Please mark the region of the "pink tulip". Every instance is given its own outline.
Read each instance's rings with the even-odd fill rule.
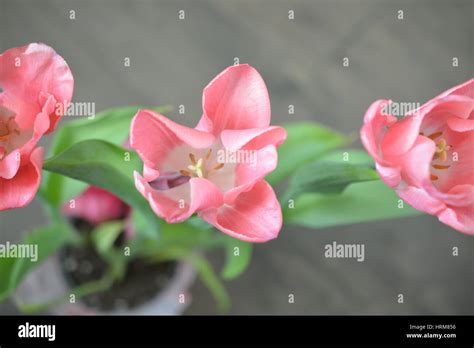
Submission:
[[[136,188],[149,202],[154,212],[169,223],[182,222],[196,212],[200,217],[228,235],[248,242],[264,242],[277,237],[282,225],[281,208],[271,186],[262,179],[277,167],[277,147],[286,139],[287,133],[282,127],[269,126],[271,117],[269,95],[263,79],[255,69],[248,65],[237,65],[228,68],[211,81],[203,93],[203,115],[198,125],[193,129],[178,124],[161,115],[149,110],[140,110],[134,117],[131,127],[131,147],[136,150],[144,162],[144,176],[135,173]],[[248,156],[246,160],[236,161],[224,154],[235,155],[233,159]],[[253,156],[253,163],[247,160]]]
[[[72,201],[65,205],[63,209],[64,213],[69,216],[81,218],[93,225],[98,225],[107,221],[122,219],[128,216],[130,209],[128,205],[127,205],[117,197],[111,193],[98,187],[90,186]]]
[[[22,207],[30,203],[37,192],[41,179],[41,172],[43,153],[43,149],[35,147],[42,136],[53,131],[62,114],[57,107],[58,103],[69,104],[73,91],[73,78],[70,70],[65,61],[51,48],[43,44],[34,43],[22,47],[9,49],[0,55],[0,85],[3,90],[0,96],[0,211],[13,208]]]
[[[459,231],[474,235],[474,78],[464,83],[447,91],[426,103],[410,115],[398,120],[393,115],[384,115],[383,109],[392,101],[382,100],[374,102],[366,113],[360,139],[370,155],[375,159],[377,171],[385,183],[396,190],[400,197],[415,208],[438,217],[440,221]]]

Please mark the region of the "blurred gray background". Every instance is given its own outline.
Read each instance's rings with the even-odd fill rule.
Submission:
[[[235,57],[258,68],[269,88],[274,123],[302,120],[316,120],[346,133],[358,132],[364,113],[372,101],[381,98],[422,102],[473,76],[473,0],[419,1],[336,0],[330,1],[233,0],[221,1],[186,0],[160,1],[143,0],[131,1],[0,0],[0,51],[36,41],[46,42],[66,59],[75,76],[74,101],[95,102],[97,111],[110,107],[131,104],[169,104],[186,106],[186,115],[172,114],[174,120],[193,126],[201,116],[201,89],[219,72],[233,63]],[[440,223],[432,215],[317,230],[285,227],[276,241],[256,246],[251,266],[241,277],[226,284],[233,299],[233,314],[474,314],[474,238],[457,232]],[[33,227],[45,222],[38,203],[34,202],[28,208],[0,213],[0,242],[18,240]],[[365,243],[366,261],[359,263],[352,259],[325,259],[323,245],[334,242]],[[194,301],[187,314],[205,314],[217,312],[210,294],[199,281],[192,290]],[[0,314],[15,313],[14,306],[0,303]],[[218,251],[212,257],[216,266],[221,266],[222,256]],[[288,104],[295,104],[295,115],[288,115]],[[295,304],[288,304],[288,293],[295,294]],[[397,304],[398,293],[404,293],[405,303]],[[76,10],[76,20],[69,20],[69,10]],[[185,20],[178,20],[178,10],[185,10]],[[459,67],[452,67],[452,57],[459,58]],[[459,257],[452,256],[453,246],[459,247]],[[288,10],[294,10],[295,20],[288,20]],[[131,67],[124,67],[124,57],[130,57]],[[404,20],[397,19],[398,10],[404,10]],[[350,59],[349,67],[342,66],[344,56]]]

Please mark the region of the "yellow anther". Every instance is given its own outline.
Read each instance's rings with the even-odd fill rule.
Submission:
[[[4,120],[0,120],[0,141],[7,141],[14,134],[18,135],[20,133],[14,120],[14,117],[9,117],[8,119]]]
[[[427,137],[433,140],[443,134],[441,133],[443,132],[437,132],[433,133]]]
[[[195,165],[196,165],[196,161],[195,156],[193,153],[190,153],[189,156],[190,159],[192,164]]]
[[[447,169],[451,166],[450,165],[446,165],[432,164],[432,167],[436,169],[443,170],[443,169]]]
[[[217,170],[215,171],[222,169],[224,167],[224,163],[218,163],[220,164],[216,164],[213,168],[213,170]]]
[[[442,137],[436,144],[435,151],[432,161],[437,160],[444,162],[448,161],[448,152],[452,147],[446,143],[448,142]],[[450,168],[450,165],[439,164],[435,164],[431,163],[431,167],[438,170],[444,170]],[[428,136],[429,139],[434,140],[443,135],[443,132],[439,131],[433,133]],[[436,181],[440,178],[434,174],[430,174],[431,181]],[[419,134],[424,136],[423,131]]]
[[[200,158],[196,161],[196,156],[192,153],[189,154],[189,158],[191,162],[191,164],[187,166],[187,169],[179,171],[181,175],[185,176],[205,178],[210,172],[219,170],[224,167],[224,163],[218,163],[214,165],[210,170],[208,162],[209,161],[212,153],[212,149],[209,149],[206,154],[204,158]]]

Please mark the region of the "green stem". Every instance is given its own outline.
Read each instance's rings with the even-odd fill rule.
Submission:
[[[148,259],[152,262],[160,262],[174,260],[186,260],[192,264],[198,272],[202,281],[211,292],[217,304],[218,310],[221,313],[225,313],[229,311],[231,305],[231,301],[226,289],[222,284],[209,262],[203,257],[196,253],[190,254],[188,250],[184,250],[179,248],[169,249],[166,252],[152,256]]]

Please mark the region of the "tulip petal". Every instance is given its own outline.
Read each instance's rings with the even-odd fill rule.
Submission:
[[[48,130],[51,124],[50,113],[45,112],[45,107],[43,107],[43,111],[39,112],[36,117],[33,126],[32,134],[29,132],[22,133],[26,136],[31,134],[31,137],[22,144],[21,141],[18,146],[22,155],[27,155],[35,148],[42,137]],[[50,107],[52,102],[54,104],[54,99],[52,96],[46,103],[46,109],[48,104]],[[23,158],[26,156],[22,156],[22,160]]]
[[[245,64],[230,67],[226,69],[213,79],[204,90],[202,103],[204,113],[201,120],[196,128],[210,132],[217,135],[225,129],[237,129],[260,128],[269,127],[271,115],[270,101],[266,85],[259,73],[252,67]]]
[[[448,129],[445,134],[447,141],[452,148],[450,164],[450,168],[440,171],[439,179],[436,186],[441,192],[447,192],[457,185],[467,184],[474,185],[474,173],[473,175],[474,161],[473,151],[474,145],[474,131],[458,132]]]
[[[423,119],[419,114],[415,116],[407,116],[394,124],[388,129],[381,143],[381,148],[385,160],[389,156],[395,156],[404,154],[413,146],[420,132],[420,126]]]
[[[423,189],[412,186],[408,186],[402,189],[396,191],[400,197],[404,201],[417,210],[425,212],[433,215],[437,214],[441,211],[446,207],[444,203],[440,200],[433,197],[429,194]]]
[[[474,99],[464,96],[456,95],[452,95],[439,99],[433,99],[420,108],[420,112],[424,117],[423,122],[421,127],[425,135],[429,135],[438,131],[443,131],[450,119],[458,119],[461,124],[468,123],[467,121],[474,110]],[[454,126],[457,125],[455,120]]]
[[[64,205],[63,212],[67,215],[81,218],[96,226],[97,225],[103,222],[117,219],[125,217],[129,209],[127,205],[117,197],[111,193],[98,187],[91,186],[74,199],[74,205],[68,204]]]
[[[211,146],[214,142],[215,138],[212,134],[183,126],[176,123],[161,115],[149,110],[139,110],[132,121],[131,127],[130,144],[132,148],[136,150],[150,171],[157,170],[165,170],[168,164],[169,170],[178,170],[187,166],[189,161],[188,154],[195,149],[203,149]],[[176,151],[181,153],[172,153]]]
[[[360,132],[361,141],[367,151],[375,160],[381,164],[383,163],[383,159],[381,156],[380,146],[384,135],[388,127],[396,122],[397,120],[394,116],[388,115],[384,115],[383,110],[391,102],[388,100],[379,100],[371,104],[364,117],[364,124]]]
[[[21,166],[15,176],[11,180],[0,178],[0,211],[8,209],[24,207],[30,203],[36,195],[41,179],[41,171],[43,155],[43,148],[37,148],[31,153],[30,160],[27,164]]]
[[[464,132],[473,131],[474,129],[474,119],[465,119],[457,117],[452,116],[447,119],[447,124],[451,130],[458,132]]]
[[[448,208],[441,212],[438,216],[439,220],[445,224],[461,232],[472,235],[474,234],[474,204],[470,204],[469,206],[463,207],[457,207],[454,209]]]
[[[463,207],[474,204],[474,185],[470,184],[463,184],[452,187],[449,191],[445,193],[435,189],[427,190],[429,194],[438,199],[441,200],[448,205],[454,207]]]
[[[281,208],[272,187],[266,181],[259,181],[250,191],[242,193],[238,196],[233,205],[225,205],[217,209],[209,209],[199,213],[200,217],[223,232],[235,238],[249,242],[265,242],[277,237],[282,226],[282,217]]]
[[[262,180],[267,174],[273,171],[277,167],[278,155],[275,146],[271,145],[257,151],[256,154],[255,163],[239,163],[235,169],[235,182],[230,190],[225,191],[224,200],[226,204],[232,204],[239,195],[240,193],[248,191],[258,182]]]
[[[222,194],[217,186],[208,180],[200,178],[192,178],[186,183],[182,185],[162,191],[153,189],[139,174],[135,172],[135,182],[137,190],[149,201],[151,207],[156,214],[170,223],[177,223],[185,220],[198,210],[213,208],[222,205],[223,201]]]
[[[434,99],[452,95],[456,95],[467,96],[471,98],[474,98],[474,78],[471,79],[440,94],[437,98]]]
[[[394,189],[398,187],[402,179],[401,176],[401,172],[400,167],[393,166],[393,167],[384,166],[377,163],[376,164],[376,169],[382,180],[385,184]]]
[[[19,150],[15,150],[10,153],[11,154],[6,155],[3,159],[0,160],[0,178],[7,179],[12,179],[17,173],[20,167],[21,159],[20,152]]]
[[[257,128],[242,130],[224,130],[221,134],[221,141],[225,148],[230,151],[237,151],[243,148],[253,150],[257,150],[269,145],[279,146],[281,144],[287,139],[287,131],[282,127],[274,126],[263,128]]]
[[[56,103],[68,104],[72,98],[73,90],[73,76],[66,62],[49,46],[39,43],[33,43],[26,46],[9,49],[0,55],[0,84],[4,90],[1,100],[4,105],[17,114],[16,120],[21,128],[32,128],[36,116],[41,110],[43,105],[49,96],[53,96]],[[47,132],[52,132],[63,113],[54,110],[50,115],[50,124]]]
[[[423,136],[418,136],[412,148],[402,156],[395,158],[390,157],[390,161],[399,164],[402,168],[402,179],[409,185],[420,187],[431,184],[430,177],[430,169],[431,161],[435,152],[435,143],[430,139]]]

